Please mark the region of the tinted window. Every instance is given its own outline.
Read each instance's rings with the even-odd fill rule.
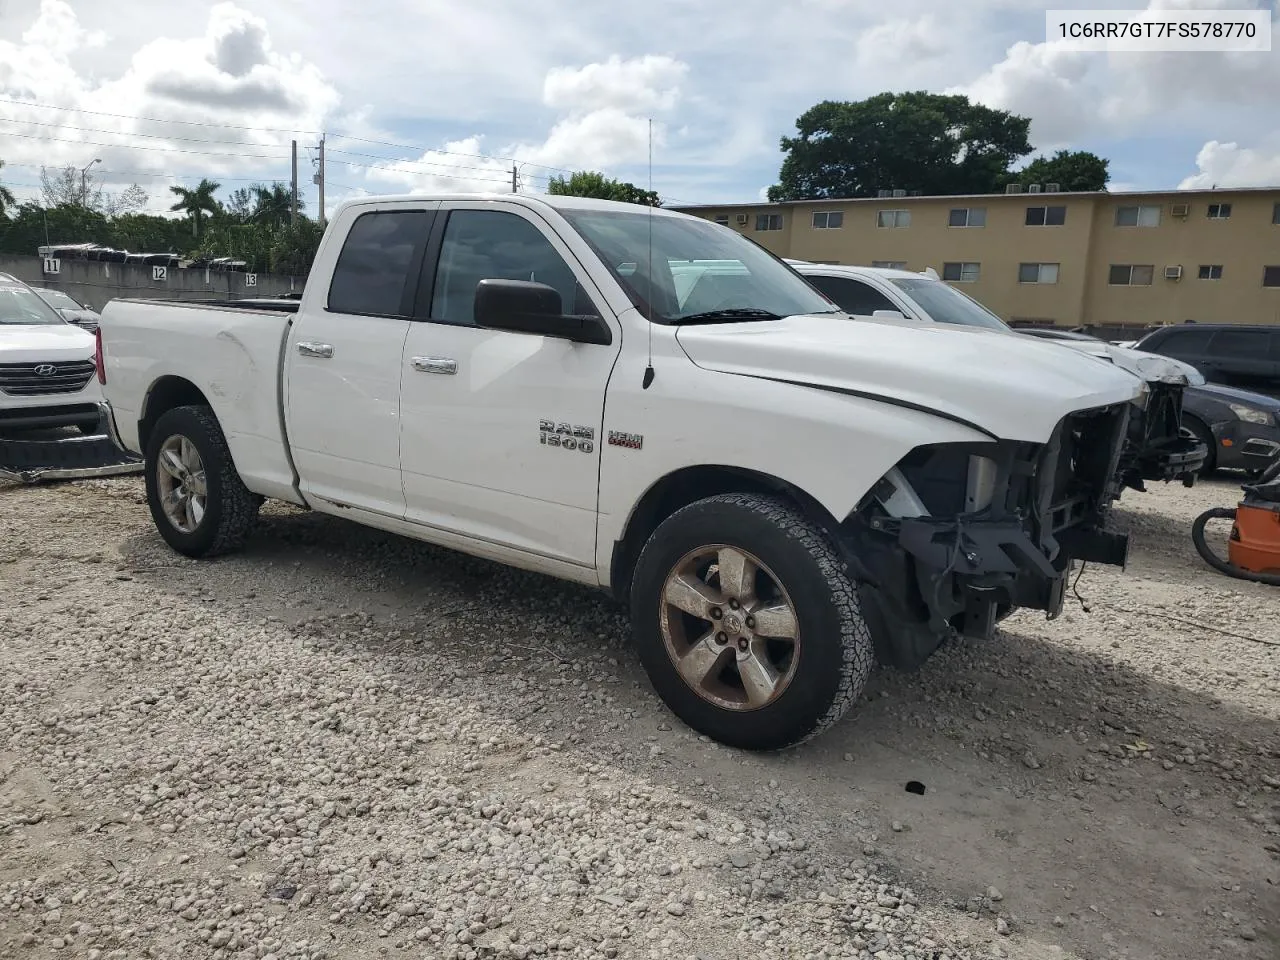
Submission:
[[[478,283],[484,279],[503,279],[532,281],[547,284],[560,292],[564,310],[577,312],[578,286],[572,271],[547,239],[533,224],[519,216],[508,212],[464,210],[451,213],[445,230],[434,288],[431,312],[431,319],[466,325],[474,325],[474,304]]]
[[[1162,337],[1151,344],[1139,343],[1138,349],[1158,353],[1185,356],[1199,356],[1206,352],[1212,336],[1212,331],[1194,330],[1179,330]]]
[[[870,315],[876,310],[892,310],[902,313],[901,309],[889,300],[886,296],[865,283],[851,278],[815,275],[806,277],[812,284],[828,296],[845,312],[860,315]]]
[[[1211,355],[1222,357],[1260,359],[1267,355],[1269,334],[1264,330],[1256,331],[1221,331],[1214,336],[1210,350]]]
[[[433,214],[426,211],[387,211],[362,214],[353,223],[337,262],[329,291],[328,310],[336,312],[400,317],[408,312],[403,307],[406,279],[417,272]]]

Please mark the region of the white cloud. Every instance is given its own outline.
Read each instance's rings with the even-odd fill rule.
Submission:
[[[673,109],[679,97],[681,84],[686,78],[689,71],[688,65],[669,56],[649,55],[628,60],[614,55],[603,62],[592,63],[579,67],[556,67],[549,71],[543,84],[543,100],[549,106],[576,112],[591,112],[610,109],[632,114]]]
[[[1179,184],[1179,189],[1205,189],[1215,187],[1243,187],[1280,184],[1280,140],[1273,140],[1267,147],[1243,148],[1234,142],[1222,143],[1213,140],[1205,143],[1196,156],[1195,161],[1198,172],[1183,179]]]

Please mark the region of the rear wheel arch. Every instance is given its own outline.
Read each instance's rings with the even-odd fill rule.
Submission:
[[[155,381],[148,389],[144,397],[138,427],[138,438],[140,447],[144,452],[148,447],[151,432],[161,417],[170,410],[182,406],[211,406],[203,391],[192,382],[182,377],[174,375],[166,375]]]
[[[639,555],[652,534],[665,519],[684,507],[708,497],[732,493],[749,493],[780,496],[794,503],[806,517],[836,540],[839,523],[814,497],[793,484],[769,474],[744,468],[721,465],[701,465],[679,469],[657,480],[642,496],[632,510],[621,538],[614,543],[610,573],[610,591],[615,598],[624,604],[629,602],[632,578]]]

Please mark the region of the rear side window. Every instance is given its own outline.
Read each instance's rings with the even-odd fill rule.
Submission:
[[[431,212],[418,210],[372,212],[361,214],[353,223],[338,259],[329,290],[328,309],[333,312],[380,316],[408,316],[411,312],[406,301],[406,284],[411,278],[416,279],[433,216]]]
[[[1215,356],[1239,359],[1259,359],[1267,355],[1269,334],[1265,329],[1256,331],[1219,331],[1213,339],[1210,353]]]
[[[892,310],[902,313],[900,309],[883,294],[863,282],[851,278],[816,275],[806,275],[806,279],[814,286],[825,294],[845,312],[860,315],[870,315],[876,310]]]

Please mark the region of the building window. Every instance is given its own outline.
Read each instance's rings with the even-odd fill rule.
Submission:
[[[1161,205],[1136,205],[1134,206],[1121,206],[1116,208],[1115,217],[1115,226],[1155,227],[1160,224]]]
[[[1217,204],[1209,204],[1207,210],[1207,217],[1210,219],[1227,219],[1231,217],[1232,204],[1228,203],[1219,203]]]
[[[943,265],[942,279],[951,282],[974,282],[978,280],[980,275],[980,264],[976,262],[950,262]]]
[[[1042,207],[1028,207],[1026,211],[1025,224],[1031,226],[1052,226],[1065,225],[1066,206],[1044,206]]]
[[[911,218],[910,211],[906,210],[879,210],[877,216],[877,223],[878,227],[890,228],[902,228],[909,227]]]
[[[907,261],[886,260],[873,260],[871,266],[876,268],[907,270]]]
[[[1280,287],[1280,265],[1273,265],[1264,267],[1263,287]]]
[[[950,210],[948,225],[952,227],[984,227],[986,220],[986,208],[954,208]]]
[[[1112,264],[1109,271],[1109,285],[1151,285],[1153,281],[1154,265],[1122,265]]]
[[[1222,265],[1199,265],[1198,278],[1202,280],[1217,280],[1221,279],[1223,269]]]
[[[1276,225],[1280,225],[1280,202],[1276,202],[1273,206],[1272,224]]]
[[[837,211],[831,211],[827,212],[813,212],[812,225],[813,229],[838,229],[842,228],[843,222],[843,212]]]
[[[1020,263],[1018,273],[1018,282],[1026,284],[1056,284],[1058,280],[1059,263]]]
[[[719,225],[728,226],[729,222],[729,215],[718,215],[714,218],[714,222]]]
[[[779,214],[760,214],[756,216],[755,231],[778,231],[782,230],[782,216]]]

